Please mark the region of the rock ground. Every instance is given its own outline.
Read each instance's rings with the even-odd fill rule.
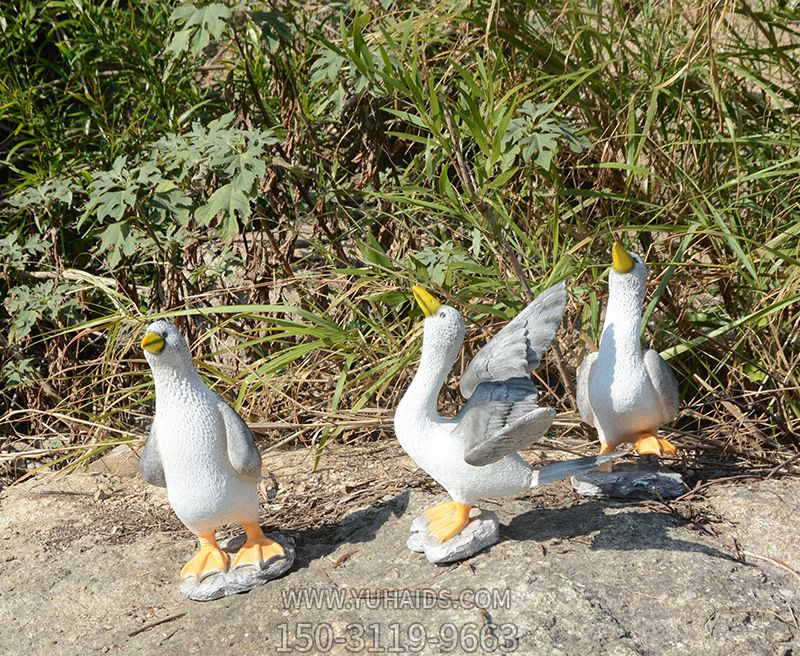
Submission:
[[[800,481],[790,479],[711,487],[704,498],[670,502],[621,503],[580,499],[565,481],[515,499],[484,505],[501,516],[500,542],[463,564],[433,565],[406,548],[411,519],[442,497],[393,446],[345,454],[313,473],[307,453],[266,457],[274,475],[264,490],[265,525],[296,538],[297,560],[290,573],[252,592],[207,603],[190,602],[179,593],[178,571],[194,550],[194,542],[172,515],[163,492],[136,479],[90,473],[35,479],[10,488],[0,495],[0,654],[145,654],[169,651],[176,654],[383,653],[476,653],[640,655],[800,655],[800,598],[798,594]],[[474,595],[482,609],[465,603]]]

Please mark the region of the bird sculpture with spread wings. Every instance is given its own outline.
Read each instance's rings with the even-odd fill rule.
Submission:
[[[536,470],[516,452],[530,446],[548,430],[556,414],[555,409],[538,405],[538,392],[529,375],[539,364],[559,325],[566,301],[565,287],[562,282],[544,291],[512,320],[477,353],[461,377],[460,389],[467,402],[452,419],[438,415],[437,398],[448,374],[459,355],[464,336],[464,319],[455,308],[442,304],[421,286],[414,286],[412,292],[425,317],[422,351],[418,370],[396,410],[394,426],[400,444],[422,469],[446,489],[451,499],[427,510],[429,534],[443,542],[453,538],[469,523],[471,509],[479,499],[515,495],[533,487],[592,470],[617,455],[585,458],[557,463]]]

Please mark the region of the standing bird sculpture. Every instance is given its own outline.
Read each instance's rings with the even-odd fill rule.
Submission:
[[[561,283],[543,292],[510,322],[475,355],[460,380],[460,390],[467,400],[460,412],[450,419],[440,416],[436,407],[439,393],[460,352],[464,336],[464,319],[455,308],[442,304],[420,286],[414,286],[412,292],[425,317],[422,351],[418,370],[395,411],[394,428],[400,444],[415,462],[447,491],[451,500],[427,509],[428,533],[441,542],[451,540],[470,522],[470,511],[479,499],[516,495],[534,487],[592,470],[615,456],[582,458],[535,469],[516,452],[530,446],[549,429],[557,411],[551,408],[537,406],[538,392],[529,375],[539,364],[559,325],[566,301],[565,286]]]
[[[142,454],[140,468],[143,478],[152,485],[166,487],[169,503],[181,521],[199,540],[199,552],[182,568],[181,577],[196,577],[198,582],[213,574],[241,568],[261,568],[265,563],[285,555],[283,547],[263,534],[258,520],[259,502],[257,485],[262,463],[251,432],[239,415],[220,397],[209,389],[196,370],[188,346],[179,331],[167,321],[161,320],[150,324],[141,343],[154,378],[156,395],[156,412],[147,442]],[[220,525],[242,524],[246,533],[246,542],[230,561],[228,554],[216,544],[216,530]]]
[[[673,372],[656,350],[641,348],[640,332],[644,296],[647,282],[647,268],[638,254],[628,252],[616,241],[612,248],[612,265],[609,275],[609,296],[599,350],[588,355],[579,368],[577,378],[577,399],[580,415],[585,422],[597,429],[602,454],[612,451],[623,442],[633,442],[635,451],[642,455],[651,454],[658,456],[675,454],[676,449],[669,441],[658,436],[659,426],[675,419],[679,410],[679,389]]]

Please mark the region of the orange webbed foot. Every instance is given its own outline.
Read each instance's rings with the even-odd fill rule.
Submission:
[[[445,542],[459,533],[469,522],[471,506],[453,501],[449,501],[436,505],[424,512],[430,521],[427,532],[441,542]]]
[[[275,557],[285,557],[285,551],[281,545],[267,537],[257,522],[243,524],[247,535],[247,540],[234,557],[231,569],[246,567],[253,567],[260,568]]]
[[[645,433],[640,435],[634,444],[634,449],[637,454],[642,455],[654,455],[661,458],[665,455],[676,455],[676,447],[667,440],[659,437],[651,433]]]
[[[181,571],[181,576],[184,578],[194,576],[200,581],[213,574],[227,571],[229,566],[229,559],[228,555],[218,547],[213,533],[198,536],[200,547],[199,551],[185,564]]]

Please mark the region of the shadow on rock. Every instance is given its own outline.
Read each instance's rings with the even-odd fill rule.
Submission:
[[[694,552],[738,563],[742,562],[730,555],[713,547],[694,542],[677,539],[669,535],[668,529],[681,527],[686,524],[673,516],[655,512],[638,511],[609,514],[604,513],[605,505],[598,501],[591,501],[566,508],[534,509],[514,517],[508,525],[501,526],[501,540],[526,541],[541,543],[555,539],[566,540],[594,534],[591,550],[607,550],[634,551],[652,549],[668,551]]]
[[[374,540],[379,530],[392,515],[399,517],[404,514],[408,506],[410,493],[406,491],[376,505],[356,511],[336,522],[327,524],[315,529],[291,533],[297,544],[295,570],[306,567],[311,561],[332,554],[341,544],[368,542]]]

